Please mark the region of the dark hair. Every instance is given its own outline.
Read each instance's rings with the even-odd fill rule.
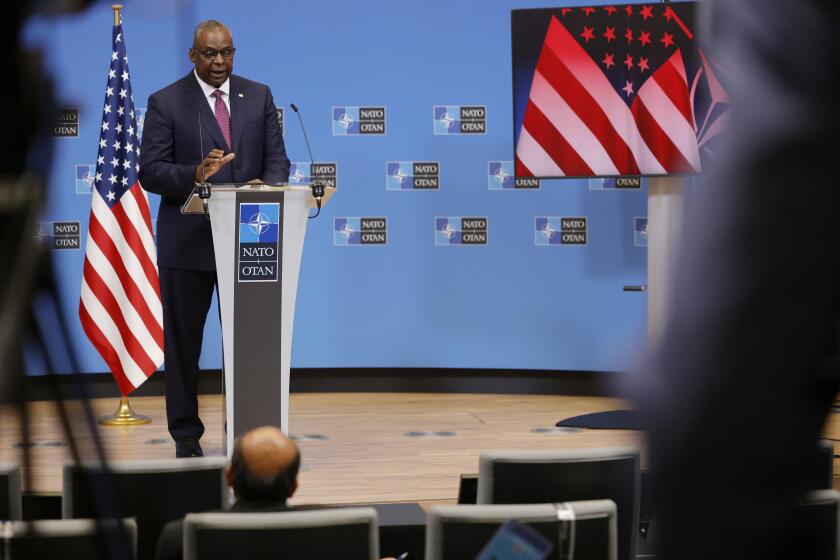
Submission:
[[[290,465],[284,470],[272,475],[258,475],[252,472],[243,458],[241,450],[241,442],[238,437],[235,442],[231,460],[232,480],[233,487],[237,500],[248,501],[285,501],[296,480],[301,460],[299,451]]]

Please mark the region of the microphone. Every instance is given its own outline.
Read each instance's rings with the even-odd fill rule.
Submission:
[[[203,110],[199,109],[198,114],[198,125],[200,149],[201,172],[202,176],[202,181],[199,185],[198,195],[202,202],[204,213],[207,217],[209,219],[208,201],[210,197],[210,187],[206,180],[205,159],[203,147],[203,134],[201,120]]]
[[[315,215],[310,217],[313,218],[317,217],[320,213],[322,202],[322,198],[325,193],[325,189],[322,183],[313,181],[311,185],[312,194],[316,201],[317,211]],[[312,154],[310,145],[303,121],[299,109],[294,103],[290,103],[290,108],[297,114],[304,137],[306,145],[309,155],[311,164],[315,162]]]

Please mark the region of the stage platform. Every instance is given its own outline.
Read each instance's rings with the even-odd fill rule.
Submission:
[[[303,452],[299,491],[292,502],[334,504],[403,502],[438,503],[456,500],[460,474],[477,472],[479,452],[486,449],[517,448],[598,447],[642,444],[642,438],[636,432],[608,431],[566,431],[553,428],[559,418],[625,406],[621,401],[610,398],[524,395],[389,393],[292,393],[290,411],[290,429]],[[152,418],[152,424],[134,427],[100,427],[109,459],[174,458],[174,445],[167,431],[163,397],[131,398],[133,409]],[[61,467],[70,457],[55,405],[49,402],[31,402],[32,427],[33,493],[58,495],[61,490]],[[211,395],[200,397],[201,416],[207,428],[201,442],[206,455],[222,455],[222,397]],[[14,445],[20,441],[18,424],[11,408],[0,410],[0,460],[22,461],[21,450]],[[98,417],[114,411],[118,399],[95,399],[92,403]],[[77,405],[71,408],[76,426],[82,420]],[[90,454],[90,438],[82,438],[83,453]]]
[[[434,503],[451,503],[456,501],[460,474],[476,473],[481,450],[508,448],[557,448],[644,445],[643,435],[637,432],[605,430],[562,430],[552,427],[559,418],[626,407],[626,403],[616,399],[593,397],[514,395],[396,393],[300,393],[291,395],[290,423],[292,435],[297,436],[303,459],[299,489],[293,503],[345,504],[415,502],[425,507]],[[100,427],[100,432],[110,459],[174,458],[174,444],[167,433],[163,397],[141,397],[130,400],[136,411],[152,417],[152,424],[135,427]],[[49,402],[30,403],[33,420],[33,494],[58,496],[61,490],[61,467],[70,457],[55,406]],[[201,414],[207,429],[201,443],[207,455],[222,455],[222,429],[221,396],[200,396]],[[0,460],[22,461],[18,425],[11,408],[0,409]],[[840,441],[840,415],[835,411],[827,422],[825,437]],[[92,404],[98,417],[114,411],[118,399],[95,399]],[[81,438],[83,453],[90,454],[90,438]],[[71,407],[76,426],[81,420],[78,407]],[[835,488],[838,480],[835,466]]]

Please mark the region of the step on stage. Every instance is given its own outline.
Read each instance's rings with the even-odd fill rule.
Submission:
[[[292,503],[349,504],[398,502],[453,503],[457,497],[460,474],[477,473],[479,453],[486,449],[604,447],[642,444],[639,433],[626,431],[561,429],[553,427],[558,418],[622,408],[626,403],[610,398],[527,395],[384,393],[292,393],[290,405],[290,430],[303,453],[299,489]],[[109,459],[149,459],[174,457],[174,444],[167,431],[163,397],[131,398],[134,411],[152,417],[152,424],[130,427],[103,427],[99,429]],[[61,492],[61,465],[71,459],[55,406],[49,402],[35,402],[30,405],[32,420],[32,490],[34,494],[55,495]],[[200,413],[207,429],[201,442],[206,455],[222,455],[222,399],[218,395],[200,396]],[[19,426],[12,408],[0,408],[0,461],[22,462]],[[92,403],[97,418],[113,412],[119,399],[95,399]],[[82,421],[78,406],[70,408],[76,424]],[[84,452],[90,454],[90,441],[80,441]]]

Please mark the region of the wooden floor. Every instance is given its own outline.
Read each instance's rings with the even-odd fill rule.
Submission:
[[[530,431],[537,428],[550,428],[560,418],[621,407],[620,400],[586,397],[450,394],[355,393],[323,394],[291,394],[290,425],[291,434],[325,436],[329,439],[299,441],[303,460],[296,503],[440,502],[456,499],[460,473],[477,473],[479,452],[486,449],[525,448],[599,447],[642,444],[638,433],[617,431],[588,431],[540,434]],[[133,409],[154,419],[152,424],[138,427],[102,427],[100,431],[110,459],[174,458],[174,447],[166,428],[163,397],[131,398]],[[51,494],[61,492],[61,465],[70,459],[68,447],[48,447],[65,440],[54,404],[46,402],[31,403],[33,442],[45,446],[32,448],[34,493]],[[206,455],[222,455],[221,397],[204,395],[200,400],[201,414],[207,430],[201,442]],[[20,450],[13,445],[20,440],[17,418],[10,409],[0,409],[0,461],[21,461]],[[97,416],[113,412],[117,400],[102,399],[92,402]],[[452,437],[406,437],[406,433],[415,431],[454,432]],[[82,435],[80,439],[83,454],[91,453],[91,437]],[[80,426],[81,412],[73,407],[74,425]]]
[[[642,434],[624,431],[581,431],[574,433],[533,433],[534,428],[551,428],[556,420],[573,415],[622,408],[623,402],[607,398],[517,395],[370,393],[308,393],[291,395],[290,425],[293,436],[327,436],[323,439],[307,438],[299,442],[303,459],[299,490],[294,503],[354,503],[419,502],[423,505],[455,501],[461,473],[476,473],[481,450],[508,448],[557,448],[644,445]],[[151,417],[154,423],[138,427],[104,427],[99,430],[110,459],[174,458],[174,445],[166,429],[163,397],[132,398],[134,410]],[[32,491],[39,494],[58,494],[61,490],[61,467],[70,457],[66,442],[54,404],[46,402],[31,403],[33,442],[40,445],[32,449]],[[200,407],[206,430],[202,443],[206,455],[222,455],[221,396],[201,396]],[[0,461],[21,461],[21,450],[14,445],[20,441],[18,422],[13,410],[0,408]],[[832,413],[825,428],[825,436],[840,441],[840,414]],[[114,411],[117,399],[102,399],[92,402],[97,417]],[[406,437],[407,432],[455,432],[451,437]],[[90,435],[77,436],[83,456],[90,456],[92,447]],[[78,405],[70,407],[74,427],[83,426]]]

